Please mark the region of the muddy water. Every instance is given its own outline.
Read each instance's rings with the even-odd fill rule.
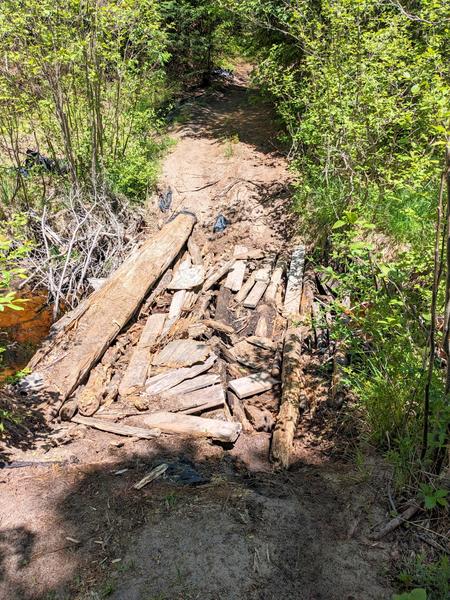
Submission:
[[[46,291],[24,297],[27,301],[22,304],[24,310],[16,311],[6,308],[0,315],[0,347],[7,347],[6,351],[0,356],[0,384],[9,376],[24,368],[43,340],[48,335],[52,322],[52,307],[48,304]]]

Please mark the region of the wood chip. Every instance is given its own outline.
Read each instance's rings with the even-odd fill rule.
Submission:
[[[139,490],[141,489],[149,483],[162,475],[168,468],[168,464],[162,463],[156,467],[149,473],[133,486],[134,489]]]

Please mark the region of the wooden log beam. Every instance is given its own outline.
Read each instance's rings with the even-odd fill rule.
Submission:
[[[75,415],[71,420],[76,423],[84,425],[107,432],[119,435],[135,437],[145,439],[149,439],[159,437],[160,433],[160,430],[156,428],[150,429],[124,425],[103,420],[99,418],[87,417],[79,415]]]
[[[160,412],[149,415],[146,415],[142,420],[139,416],[139,420],[149,427],[158,429],[165,433],[184,434],[194,438],[204,437],[231,443],[235,442],[241,431],[241,427],[240,423],[219,420],[199,417],[178,413]]]
[[[271,450],[271,459],[278,468],[286,469],[290,466],[293,442],[299,416],[300,404],[303,393],[304,383],[301,354],[303,340],[309,336],[311,331],[311,312],[314,295],[312,286],[308,281],[304,286],[302,278],[296,277],[296,285],[304,291],[298,302],[299,306],[297,319],[291,312],[292,319],[296,322],[295,326],[290,322],[286,331],[283,348],[282,373],[282,393],[280,409],[272,439]],[[299,318],[301,324],[296,324]]]
[[[37,364],[33,364],[35,370],[42,378],[43,387],[42,392],[47,393],[58,408],[84,379],[141,304],[151,288],[176,257],[188,239],[195,223],[195,218],[192,214],[179,214],[154,236],[133,252],[130,256],[108,279],[102,287],[88,298],[86,308],[76,321],[71,324],[70,331],[66,331],[56,340],[51,350]]]

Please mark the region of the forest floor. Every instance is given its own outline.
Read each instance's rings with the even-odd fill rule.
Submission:
[[[308,377],[309,407],[301,418],[296,435],[293,465],[287,473],[274,473],[268,460],[269,432],[242,434],[233,448],[169,435],[155,440],[118,440],[109,434],[81,427],[65,446],[56,442],[58,430],[44,432],[22,449],[10,449],[9,460],[38,462],[34,465],[0,469],[2,496],[0,511],[0,599],[5,600],[72,600],[108,598],[127,600],[257,600],[363,600],[388,600],[392,592],[387,574],[396,552],[394,544],[370,541],[370,529],[386,520],[386,485],[390,475],[382,462],[369,452],[355,461],[356,442],[339,423],[338,414],[327,402],[328,380],[319,368]],[[277,145],[277,129],[272,111],[248,86],[248,71],[241,67],[232,83],[213,89],[184,106],[171,133],[176,142],[162,167],[161,190],[172,187],[174,208],[194,211],[198,217],[197,240],[210,243],[213,252],[249,241],[252,247],[279,251],[293,235],[296,222],[290,207],[290,178],[284,153]],[[154,465],[165,461],[184,469],[188,460],[204,483],[195,487],[169,478],[156,480],[141,490],[132,487]],[[213,223],[220,212],[232,222],[223,234],[212,236]],[[156,228],[159,217],[156,201],[148,206],[150,228]]]

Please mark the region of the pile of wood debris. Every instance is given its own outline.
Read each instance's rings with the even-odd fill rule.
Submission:
[[[49,339],[31,361],[32,374],[22,382],[22,389],[38,395],[52,418],[59,417],[116,434],[147,438],[168,434],[180,434],[234,443],[242,431],[273,431],[271,454],[275,464],[288,467],[298,417],[302,386],[301,349],[305,337],[310,335],[314,295],[313,286],[304,272],[305,248],[299,244],[288,257],[272,255],[240,245],[235,246],[230,256],[214,262],[207,246],[201,249],[191,236],[196,220],[192,214],[182,213],[167,223],[159,233],[136,250],[108,280],[76,309],[56,323]]]

